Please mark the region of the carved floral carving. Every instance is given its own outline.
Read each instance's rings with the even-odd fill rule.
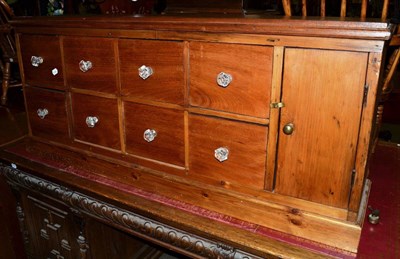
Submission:
[[[115,206],[61,186],[40,178],[10,167],[0,163],[0,173],[4,174],[10,185],[23,187],[33,191],[44,193],[57,198],[70,205],[71,209],[80,211],[100,219],[117,224],[129,230],[149,237],[157,240],[162,243],[172,245],[187,252],[210,258],[224,258],[241,259],[260,258],[239,249],[207,239],[168,225],[140,215],[130,211],[119,208]],[[80,240],[82,243],[81,250],[82,254],[86,254],[86,241]]]

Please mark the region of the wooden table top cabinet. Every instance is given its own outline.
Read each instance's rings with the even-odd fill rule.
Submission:
[[[367,169],[381,69],[385,53],[385,43],[391,36],[393,28],[388,23],[372,20],[368,21],[303,18],[276,18],[257,16],[165,16],[150,17],[52,17],[20,18],[11,22],[16,31],[29,125],[29,137],[2,147],[2,172],[11,185],[23,187],[37,194],[41,193],[61,202],[68,207],[138,236],[192,257],[256,258],[261,257],[321,257],[328,256],[351,257],[356,254],[370,186]],[[77,236],[85,235],[85,231],[74,230]]]

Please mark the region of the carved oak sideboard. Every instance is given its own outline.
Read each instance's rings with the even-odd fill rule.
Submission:
[[[74,244],[59,235],[57,240],[50,238],[47,252],[68,258],[93,257],[96,252],[90,249],[95,238],[83,220],[87,217],[191,257],[218,257],[239,258],[262,257],[320,257],[328,256],[351,257],[356,254],[370,185],[367,179],[367,168],[374,122],[375,102],[379,92],[379,79],[386,42],[391,36],[391,25],[380,21],[324,20],[246,16],[207,17],[160,16],[156,17],[55,17],[23,18],[14,20],[29,124],[29,137],[2,147],[2,173],[10,184],[20,191],[20,211],[27,209],[25,223],[36,209],[65,218]],[[47,239],[47,229],[30,225],[26,239]],[[47,228],[57,229],[57,224],[44,215]],[[53,214],[45,204],[56,203]]]

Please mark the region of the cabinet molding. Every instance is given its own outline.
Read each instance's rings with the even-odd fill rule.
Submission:
[[[123,209],[88,196],[81,193],[43,179],[10,167],[0,163],[0,171],[7,179],[9,184],[15,188],[20,187],[56,198],[65,203],[72,208],[96,218],[114,225],[145,239],[149,239],[153,242],[159,243],[190,255],[194,255],[203,256],[209,258],[240,258],[244,259],[257,258],[263,258],[258,256],[220,242],[216,242],[194,234],[170,226],[160,222]],[[86,249],[84,244],[82,250]],[[21,213],[21,220],[24,217]],[[26,242],[30,241],[26,238]]]

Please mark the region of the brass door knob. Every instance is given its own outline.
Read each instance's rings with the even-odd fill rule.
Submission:
[[[293,133],[294,129],[294,125],[293,123],[290,123],[286,124],[283,128],[283,132],[287,135],[291,135]]]

